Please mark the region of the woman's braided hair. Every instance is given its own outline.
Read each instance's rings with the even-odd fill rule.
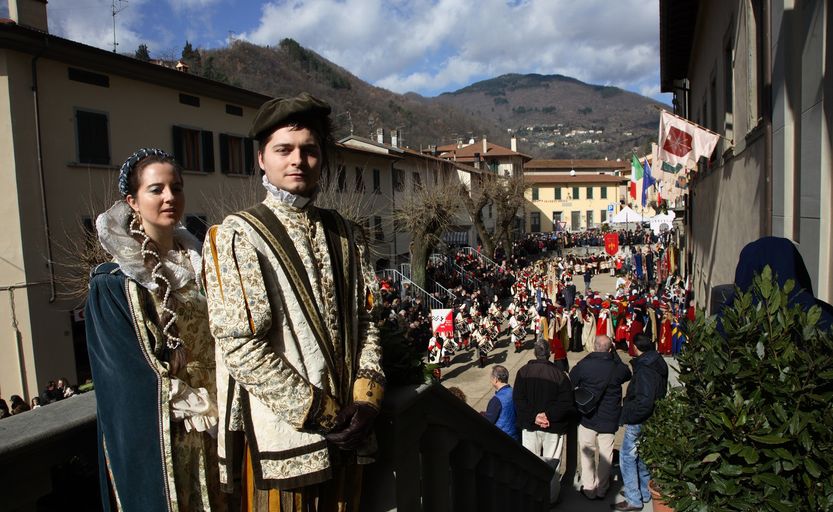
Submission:
[[[177,301],[171,292],[171,285],[163,264],[158,244],[148,236],[143,227],[138,213],[134,212],[129,227],[129,231],[135,240],[141,244],[141,252],[145,266],[150,270],[153,281],[158,285],[154,293],[160,302],[162,311],[158,318],[158,323],[166,343],[157,345],[156,352],[163,357],[167,354],[170,374],[175,375],[187,362],[185,350],[176,322],[177,316],[176,311]],[[120,190],[123,196],[131,195],[135,197],[139,188],[142,171],[148,166],[154,163],[163,163],[172,165],[178,177],[182,179],[181,169],[172,156],[160,150],[140,149],[129,158],[121,170],[124,179],[120,179]]]

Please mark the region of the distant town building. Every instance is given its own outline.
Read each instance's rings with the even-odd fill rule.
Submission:
[[[461,140],[454,144],[441,145],[428,151],[441,158],[471,165],[478,168],[486,169],[503,177],[515,176],[523,173],[525,163],[532,160],[531,156],[518,152],[517,147],[517,139],[513,136],[510,143],[511,147],[507,148],[488,141],[485,136],[478,142],[473,140],[467,144],[463,144]]]
[[[585,171],[590,168],[595,169],[599,161],[568,160],[576,170],[556,167],[553,163],[540,164],[534,161],[528,163],[524,177],[527,185],[525,229],[529,232],[549,232],[561,230],[577,231],[598,227],[607,221],[610,216],[618,212],[625,197],[628,178],[611,173],[602,174]],[[579,173],[578,169],[586,169]]]

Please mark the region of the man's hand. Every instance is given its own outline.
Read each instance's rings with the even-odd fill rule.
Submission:
[[[378,410],[371,405],[360,403],[352,403],[340,411],[336,417],[334,426],[330,432],[324,437],[331,443],[344,450],[355,450],[359,445],[370,433],[373,426],[373,422],[378,414]]]
[[[541,412],[536,415],[535,424],[539,427],[543,429],[549,428],[550,424],[545,412]]]

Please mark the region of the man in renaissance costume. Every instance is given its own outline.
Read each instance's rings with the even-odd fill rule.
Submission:
[[[371,319],[375,286],[363,231],[334,211],[314,206],[318,183],[332,142],[329,105],[305,93],[293,98],[276,98],[265,103],[256,115],[249,135],[258,140],[258,160],[267,194],[263,203],[227,217],[221,225],[210,228],[204,248],[205,274],[211,330],[217,345],[217,379],[220,425],[219,448],[221,480],[227,492],[240,491],[249,510],[281,510],[293,504],[323,510],[357,510],[361,477],[360,463],[367,462],[373,422],[379,410],[384,384],[377,330]]]

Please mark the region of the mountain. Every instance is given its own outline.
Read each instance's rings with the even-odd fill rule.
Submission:
[[[439,95],[434,101],[458,108],[470,115],[491,121],[506,129],[512,129],[519,138],[519,145],[529,154],[554,158],[581,158],[620,157],[629,153],[633,147],[645,147],[647,142],[656,138],[660,112],[653,106],[661,103],[620,88],[588,84],[562,75],[509,74],[478,82],[459,90]]]
[[[226,48],[192,50],[188,44],[182,56],[194,73],[271,96],[292,95],[304,90],[329,102],[333,107],[333,118],[337,137],[353,134],[374,138],[377,128],[383,128],[387,134],[392,129],[399,129],[401,144],[416,148],[484,136],[498,144],[509,146],[510,130],[520,138],[519,150],[537,158],[615,158],[625,156],[634,146],[643,146],[656,136],[659,113],[650,106],[656,101],[617,88],[587,84],[571,78],[558,75],[527,75],[511,74],[480,82],[430,99],[414,93],[398,94],[371,85],[291,39],[284,39],[276,47],[260,46],[238,40]]]
[[[401,95],[369,84],[291,39],[284,39],[275,47],[266,47],[238,41],[226,48],[201,50],[184,58],[191,68],[191,72],[274,97],[294,95],[301,91],[306,91],[330,103],[333,109],[332,117],[337,137],[347,136],[352,130],[356,135],[375,138],[376,129],[383,128],[388,142],[390,129],[399,129],[401,143],[416,148],[446,141],[450,134],[485,134],[495,136],[501,132],[493,120],[469,115],[441,103],[428,101],[417,94]]]

